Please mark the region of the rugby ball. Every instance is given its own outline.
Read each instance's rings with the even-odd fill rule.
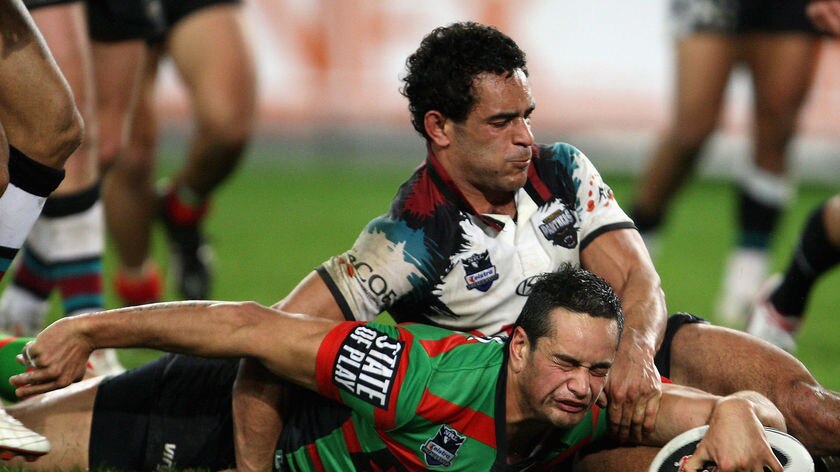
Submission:
[[[708,424],[687,431],[675,437],[664,446],[656,456],[650,466],[649,472],[678,472],[682,458],[693,454],[699,442],[703,437],[708,429]],[[806,448],[796,439],[788,434],[772,428],[765,428],[767,438],[772,450],[783,467],[785,471],[796,472],[814,472],[814,463]],[[713,472],[717,470],[713,463],[703,470]]]

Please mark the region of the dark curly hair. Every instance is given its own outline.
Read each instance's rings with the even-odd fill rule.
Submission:
[[[522,69],[527,74],[525,54],[512,39],[493,27],[471,22],[461,22],[435,29],[424,38],[419,47],[406,61],[407,74],[403,79],[404,85],[400,91],[408,99],[412,124],[419,133],[428,139],[424,124],[425,113],[435,109],[456,122],[464,122],[475,101],[472,87],[474,78],[482,72],[510,75],[516,69]]]
[[[539,338],[549,335],[551,327],[549,313],[556,308],[563,308],[576,313],[588,313],[591,317],[613,319],[617,321],[619,338],[623,330],[624,320],[620,301],[610,285],[600,277],[583,269],[564,264],[555,272],[542,274],[532,286],[526,302],[516,322],[526,332],[529,342],[534,346]]]

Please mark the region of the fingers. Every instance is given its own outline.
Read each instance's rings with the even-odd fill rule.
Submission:
[[[32,351],[32,341],[28,341],[25,345],[22,353],[17,355],[16,358],[19,363],[27,367],[38,369],[37,361],[36,356]]]

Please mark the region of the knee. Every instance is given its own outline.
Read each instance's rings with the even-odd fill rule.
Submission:
[[[76,106],[63,107],[55,113],[45,113],[44,116],[50,116],[49,126],[46,130],[46,136],[40,136],[27,146],[27,153],[30,158],[54,168],[62,168],[71,154],[81,145],[85,131],[84,122]]]
[[[245,146],[253,133],[255,114],[253,105],[243,102],[243,100],[232,97],[227,98],[219,96],[210,103],[205,103],[204,107],[198,107],[196,118],[198,122],[198,127],[218,145],[231,150],[239,149]]]
[[[680,153],[688,155],[694,155],[698,154],[700,150],[714,130],[716,125],[715,120],[704,120],[699,119],[686,122],[680,120],[672,130],[670,136],[674,146]]]

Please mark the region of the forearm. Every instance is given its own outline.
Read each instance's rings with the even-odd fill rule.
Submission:
[[[625,317],[625,326],[619,350],[623,352],[630,350],[640,350],[653,357],[657,351],[663,339],[667,320],[667,312],[664,295],[658,275],[652,270],[642,269],[630,272],[623,286],[619,289],[622,299],[622,306]]]
[[[656,428],[642,439],[642,444],[661,446],[676,435],[695,427],[738,418],[743,422],[752,417],[763,425],[784,431],[786,429],[784,419],[779,410],[765,397],[755,392],[742,391],[723,397],[689,387],[665,383],[656,422]]]
[[[255,303],[180,302],[149,305],[65,318],[53,323],[28,344],[20,358],[34,369],[10,378],[20,397],[29,396],[65,386],[81,377],[89,355],[93,350],[103,348],[142,347],[208,357],[253,357],[273,373],[308,388],[315,388],[315,373],[317,352],[325,336],[338,323],[284,312],[261,306]]]
[[[651,355],[656,352],[664,336],[665,325],[667,321],[667,311],[660,279],[637,231],[626,229],[607,232],[595,239],[581,254],[581,263],[584,268],[604,278],[614,289],[621,298],[625,319],[625,327],[619,349],[624,352],[628,352],[630,347],[643,350]]]
[[[107,348],[140,347],[194,355],[216,357],[252,356],[254,347],[250,333],[269,309],[250,303],[233,303],[188,301],[146,305],[83,315],[60,320],[45,331],[44,335],[49,335],[51,329],[62,329],[65,333],[69,331],[85,340],[92,349]]]
[[[280,380],[269,372],[260,364],[250,359],[242,360],[233,392],[234,439],[235,444],[237,469],[241,471],[272,471],[274,451],[282,428],[283,420],[281,402],[285,388]]]

